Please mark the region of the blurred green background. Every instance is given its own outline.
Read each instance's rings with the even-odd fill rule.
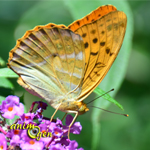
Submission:
[[[121,116],[112,114],[95,109],[90,108],[90,112],[78,117],[77,121],[80,121],[83,128],[80,135],[71,135],[71,140],[75,139],[79,143],[79,147],[82,147],[86,150],[142,150],[148,150],[150,146],[150,66],[150,54],[149,50],[150,40],[150,1],[103,1],[97,0],[93,1],[85,0],[75,0],[71,1],[67,0],[57,1],[39,1],[0,1],[0,68],[5,68],[7,61],[9,52],[15,45],[17,39],[22,37],[26,30],[32,29],[37,25],[44,25],[51,22],[57,24],[63,24],[68,25],[77,19],[83,17],[101,5],[111,4],[117,7],[118,10],[124,11],[127,15],[128,22],[127,23],[127,29],[123,45],[119,54],[113,66],[100,86],[103,90],[107,91],[114,87],[116,91],[109,95],[115,96],[115,99],[124,106],[125,111],[123,112],[116,106],[111,104],[106,100],[98,99],[93,105],[105,108],[117,112],[129,114],[128,118]],[[13,94],[20,96],[25,92],[25,104],[28,110],[33,100],[41,100],[28,93],[16,83],[16,78],[5,78],[1,72],[0,85],[0,100],[4,99],[8,95]],[[50,117],[55,110],[49,106],[48,110],[45,111],[45,116]],[[93,99],[96,94],[92,94],[84,101],[86,102]],[[55,117],[63,118],[64,113],[58,112]]]

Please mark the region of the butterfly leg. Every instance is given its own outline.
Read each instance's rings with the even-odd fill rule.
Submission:
[[[74,111],[69,112],[71,113],[75,113],[75,116],[69,126],[68,133],[68,139],[70,139],[69,135],[70,133],[70,129],[73,124],[77,118],[78,114],[78,112]]]
[[[62,103],[61,102],[53,114],[50,120],[51,123],[52,120],[59,108]]]
[[[50,120],[51,123],[53,119],[53,118],[58,110],[61,104],[61,102],[53,114]],[[47,132],[48,132],[49,126],[48,124],[47,128]]]

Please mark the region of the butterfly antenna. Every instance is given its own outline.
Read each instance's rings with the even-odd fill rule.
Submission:
[[[99,96],[91,101],[85,104],[88,104],[94,101],[99,98],[112,91],[114,91],[114,89],[112,89],[107,92]]]
[[[123,114],[115,112],[110,111],[105,109],[94,106],[87,106],[90,107],[97,108],[102,110],[108,112],[115,114],[122,115],[128,117],[130,115],[126,114]]]

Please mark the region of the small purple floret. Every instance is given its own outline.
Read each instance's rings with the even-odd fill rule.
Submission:
[[[0,108],[1,108],[1,112],[3,117],[9,119],[13,119],[15,115],[20,116],[22,116],[24,112],[24,107],[22,103],[19,103],[19,98],[16,96],[10,96],[6,97],[6,100],[2,101],[2,104]],[[12,98],[12,102],[11,100]]]

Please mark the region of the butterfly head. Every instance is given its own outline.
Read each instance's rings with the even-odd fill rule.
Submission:
[[[82,102],[77,102],[77,104],[76,104],[78,107],[78,114],[81,115],[88,111],[89,111],[89,109],[85,103],[81,101]]]

